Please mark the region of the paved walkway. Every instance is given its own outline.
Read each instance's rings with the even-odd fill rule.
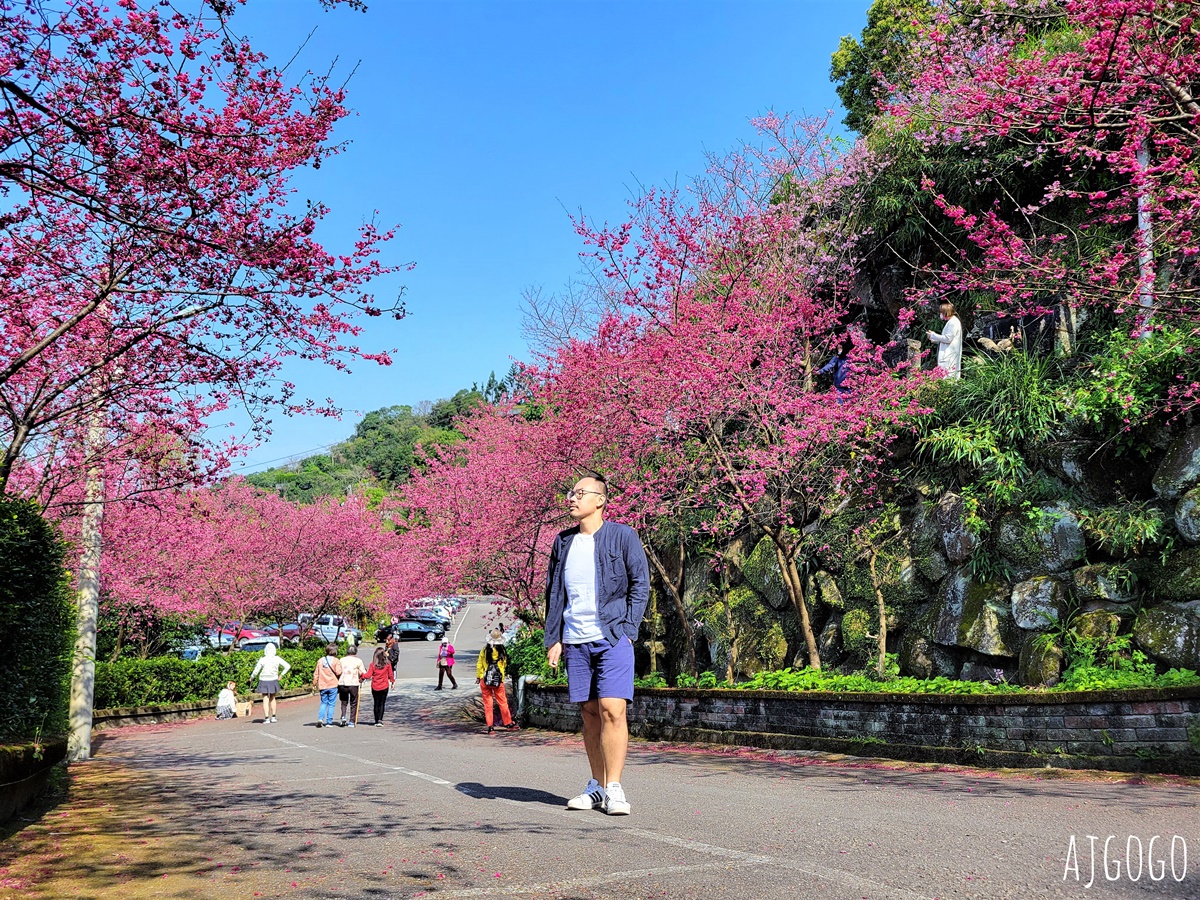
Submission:
[[[282,703],[279,724],[208,720],[116,730],[99,737],[96,759],[73,769],[69,798],[0,846],[0,898],[224,897],[853,898],[1200,897],[1200,795],[1193,780],[1161,778],[1141,783],[1095,776],[1050,777],[1027,773],[1002,774],[822,757],[633,742],[626,782],[635,813],[626,819],[564,809],[566,798],[580,789],[586,773],[578,737],[531,731],[485,736],[470,700],[478,695],[470,678],[459,691],[433,692],[428,679],[402,681],[390,701],[386,727],[316,729],[314,699]],[[1131,834],[1146,844],[1157,833],[1156,856],[1167,859],[1172,835],[1188,842],[1186,880],[1105,881],[1101,871],[1090,889],[1088,835],[1117,835],[1121,857]],[[1064,878],[1071,835],[1075,836],[1080,879]]]

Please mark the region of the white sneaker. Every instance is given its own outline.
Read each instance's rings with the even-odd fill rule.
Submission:
[[[567,804],[568,809],[576,810],[599,809],[603,807],[606,796],[605,791],[596,779],[590,779],[581,794],[569,800]]]
[[[276,716],[271,716],[270,719],[271,723],[276,723],[277,719]]]
[[[605,789],[605,799],[603,809],[607,815],[630,815],[631,807],[625,796],[622,786],[617,782],[610,782]]]

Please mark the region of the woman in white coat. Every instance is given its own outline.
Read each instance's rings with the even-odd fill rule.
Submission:
[[[279,689],[279,680],[290,671],[291,665],[281,657],[277,656],[276,646],[267,643],[262,656],[257,662],[250,676],[250,682],[254,683],[256,676],[258,680],[256,689],[262,696],[264,715],[264,724],[276,723],[276,695]]]
[[[946,372],[944,377],[957,380],[961,378],[962,340],[962,325],[956,314],[955,306],[948,301],[942,301],[939,305],[940,316],[945,323],[941,334],[931,331],[927,332],[928,339],[938,345],[937,358],[938,368]]]

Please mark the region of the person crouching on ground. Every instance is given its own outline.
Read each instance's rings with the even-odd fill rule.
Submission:
[[[339,678],[338,691],[341,702],[341,717],[340,721],[342,726],[355,727],[358,715],[359,697],[360,686],[367,668],[348,645],[347,654],[340,659],[341,673]],[[346,715],[349,706],[349,719]]]
[[[568,801],[568,809],[603,809],[608,815],[628,815],[631,809],[621,783],[628,742],[627,704],[633,697],[634,643],[649,599],[649,565],[638,533],[627,525],[604,522],[608,485],[598,476],[581,478],[567,494],[570,516],[578,524],[558,534],[552,546],[545,596],[546,610],[545,644],[548,664],[554,669],[565,659],[570,700],[581,705],[584,741],[592,776],[581,794]]]
[[[329,642],[325,649],[325,654],[316,664],[313,675],[313,686],[319,691],[320,699],[317,727],[332,726],[342,667],[337,655],[337,645]]]
[[[254,683],[255,677],[259,678],[256,689],[262,696],[264,715],[264,724],[276,723],[276,695],[279,689],[279,680],[290,671],[291,665],[281,657],[277,656],[276,646],[268,643],[264,649],[263,656],[257,661],[249,680]]]
[[[457,689],[457,684],[453,672],[455,650],[452,644],[444,639],[440,644],[437,656],[438,682],[435,690],[442,690],[444,677],[448,677],[451,683],[452,688]]]
[[[216,719],[228,719],[236,717],[236,682],[230,681],[219,693],[216,708]]]
[[[394,683],[394,670],[387,656],[386,648],[379,646],[374,652],[372,662],[364,676],[364,680],[369,680],[371,684],[373,703],[374,723],[375,727],[382,727],[384,710],[390,686]]]
[[[487,734],[494,734],[493,721],[493,700],[499,705],[502,727],[511,730],[519,730],[519,726],[514,723],[510,712],[503,681],[508,665],[508,659],[502,633],[498,630],[491,632],[489,641],[479,655],[476,667],[477,683],[481,688]]]

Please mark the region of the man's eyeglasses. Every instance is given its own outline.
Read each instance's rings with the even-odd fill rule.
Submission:
[[[571,500],[586,494],[594,494],[600,496],[604,496],[603,492],[586,490],[569,490],[566,495],[567,499]]]

